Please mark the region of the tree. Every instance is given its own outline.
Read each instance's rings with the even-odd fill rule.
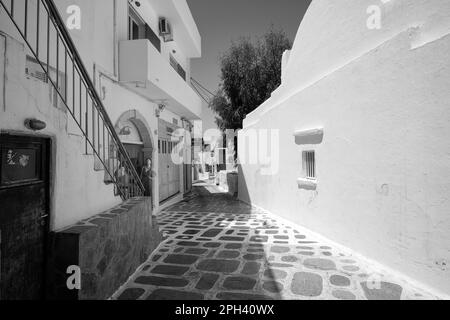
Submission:
[[[210,108],[217,114],[216,122],[221,130],[232,129],[241,129],[243,120],[247,114],[254,110],[270,97],[272,93],[281,83],[281,76],[282,54],[291,48],[292,44],[283,31],[272,29],[254,43],[248,38],[242,38],[237,42],[233,42],[229,50],[220,58],[221,70],[221,83],[220,88],[216,95],[210,104]]]

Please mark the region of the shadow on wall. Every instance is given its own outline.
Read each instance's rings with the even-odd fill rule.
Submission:
[[[238,166],[238,185],[237,198],[242,201],[248,204],[252,205],[252,204],[249,192],[248,193],[248,188],[244,173],[238,157],[237,164],[238,162],[237,168]]]

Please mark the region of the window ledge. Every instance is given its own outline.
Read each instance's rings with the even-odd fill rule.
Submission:
[[[317,180],[310,179],[306,178],[300,178],[298,179],[297,180],[298,187],[299,189],[312,190],[317,190],[317,185],[318,187]]]
[[[304,130],[298,130],[294,132],[294,136],[295,138],[296,144],[300,145],[315,144],[321,144],[323,141],[324,133],[324,129],[322,128],[314,128],[316,129]]]
[[[297,130],[294,132],[294,136],[297,137],[310,137],[319,136],[323,136],[324,132],[324,129],[322,128],[313,128],[315,129],[305,130]]]

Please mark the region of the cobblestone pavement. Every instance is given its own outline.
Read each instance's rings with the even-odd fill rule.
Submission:
[[[122,300],[144,299],[149,300],[200,300],[204,299],[235,300],[259,300],[274,299],[279,300],[334,299],[348,300],[363,299],[375,300],[422,299],[435,299],[435,297],[385,273],[375,270],[350,254],[346,254],[331,245],[282,223],[269,214],[218,192],[214,186],[205,185],[196,187],[190,198],[165,210],[158,218],[159,223],[167,236],[165,240],[146,262],[112,298]]]

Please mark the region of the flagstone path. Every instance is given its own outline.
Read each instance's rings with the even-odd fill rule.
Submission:
[[[282,223],[267,213],[243,203],[225,194],[220,193],[216,187],[204,184],[194,188],[193,195],[188,199],[167,209],[157,217],[159,224],[167,236],[165,240],[146,262],[112,298],[120,300],[201,300],[205,299],[232,300],[300,300],[316,299],[365,300],[436,299],[431,295],[422,291],[401,280],[372,268],[353,256],[342,252],[331,244],[325,243]]]

